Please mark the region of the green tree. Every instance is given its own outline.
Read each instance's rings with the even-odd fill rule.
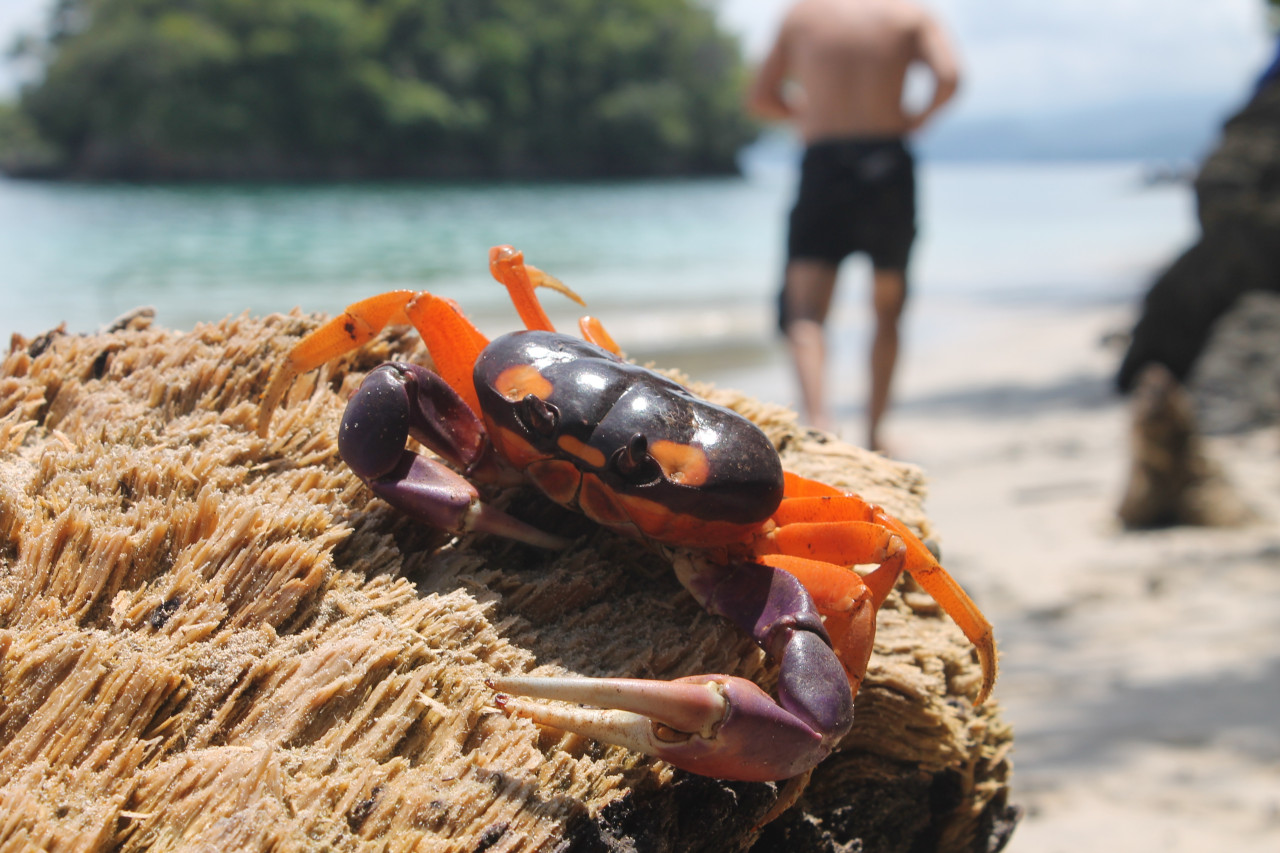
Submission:
[[[736,43],[716,29],[713,15],[697,0],[58,0],[47,39],[33,46],[44,75],[21,94],[20,111],[57,153],[65,173],[93,176],[161,177],[576,176],[663,174],[728,170],[753,129],[739,109],[744,70]]]

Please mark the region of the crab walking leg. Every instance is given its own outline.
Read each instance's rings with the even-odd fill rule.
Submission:
[[[582,307],[586,307],[586,302],[574,291],[554,276],[526,262],[523,266],[531,284],[534,288],[543,287],[553,290],[567,297]]]
[[[371,340],[387,325],[394,322],[409,322],[403,311],[416,292],[408,290],[398,290],[377,295],[349,305],[342,314],[333,318],[309,334],[293,347],[286,359],[275,371],[260,404],[258,430],[260,436],[267,436],[272,415],[295,378]]]
[[[527,328],[545,331],[556,331],[533,291],[538,287],[545,287],[560,293],[583,307],[587,305],[576,293],[553,276],[523,261],[523,253],[510,246],[502,245],[490,249],[490,270],[495,279],[507,288],[513,303]],[[620,356],[623,352],[598,318],[586,316],[579,319],[579,330],[585,340]]]
[[[345,412],[338,438],[339,451],[346,463],[379,497],[412,517],[436,527],[456,532],[478,531],[514,539],[545,548],[563,548],[566,540],[532,527],[482,502],[475,487],[469,480],[439,462],[406,449],[406,440],[412,436],[471,474],[485,473],[492,462],[479,418],[444,380],[422,367],[404,363],[388,363],[372,371],[353,396]]]
[[[406,314],[422,338],[431,355],[435,370],[466,402],[475,411],[480,411],[479,399],[474,385],[473,372],[476,360],[489,341],[462,312],[455,302],[423,291],[406,306]]]
[[[924,544],[899,520],[877,510],[877,519],[883,524],[899,533],[906,545],[905,569],[953,619],[976,648],[983,675],[983,680],[974,704],[979,705],[986,701],[993,689],[997,674],[997,656],[993,627],[969,596],[942,566]]]
[[[783,553],[846,566],[884,562],[905,551],[904,542],[896,532],[872,521],[838,521],[824,522],[799,522],[776,527],[756,540],[755,549],[757,554]]]
[[[784,497],[837,496],[843,494],[839,489],[809,478],[801,476],[789,471],[784,471]]]
[[[872,521],[791,522],[776,528],[759,542],[764,554],[771,551],[814,559],[842,566],[876,563],[880,566],[864,579],[874,594],[877,610],[904,569],[942,606],[977,650],[983,678],[975,704],[983,704],[993,688],[997,672],[997,662],[993,627],[959,584],[942,566],[919,538],[902,522],[854,495],[785,499],[774,517],[775,521],[809,516],[808,507],[825,503],[830,518],[868,516]]]
[[[271,417],[295,378],[371,340],[390,323],[412,323],[426,343],[439,374],[474,408],[480,408],[471,373],[477,358],[489,342],[453,301],[424,291],[400,290],[383,293],[349,305],[344,311],[302,339],[273,374],[259,407],[258,435],[267,436]],[[540,286],[556,290],[579,304],[585,304],[579,296],[553,276],[524,263],[522,253],[509,246],[498,246],[490,250],[490,269],[496,279],[507,287],[510,297],[527,329],[555,331],[533,290]],[[593,336],[588,338],[620,355],[617,345],[596,320],[589,327]]]
[[[785,476],[784,499],[773,519],[784,524],[770,535],[776,541],[787,539],[790,528],[801,528],[810,540],[808,557],[820,554],[819,559],[847,566],[865,563],[881,563],[881,567],[864,579],[877,595],[877,607],[904,569],[940,604],[976,648],[984,677],[975,704],[982,704],[989,696],[997,676],[997,659],[993,628],[974,602],[912,531],[899,520],[857,496],[787,472]],[[890,549],[888,562],[866,546],[875,539],[849,533],[853,521],[832,521],[829,526],[820,522],[807,523],[820,518],[839,519],[863,518],[882,528]]]
[[[563,707],[500,695],[496,703],[508,712],[661,758],[682,769],[719,778],[760,781],[788,779],[814,767],[837,745],[852,725],[853,705],[848,681],[822,627],[821,618],[799,582],[787,572],[754,563],[721,566],[699,565],[680,557],[676,568],[688,588],[709,611],[722,615],[746,629],[780,665],[777,703],[752,682],[728,675],[699,675],[671,682],[628,679],[537,678],[503,677],[490,680],[495,689],[520,696],[592,704],[605,710]]]
[[[579,329],[583,339],[619,356],[623,355],[621,349],[599,319],[593,316],[584,316],[579,319]]]
[[[500,283],[507,287],[511,299],[527,329],[554,332],[554,327],[534,293],[535,285],[523,260],[523,253],[507,245],[492,247],[489,254],[491,275]]]

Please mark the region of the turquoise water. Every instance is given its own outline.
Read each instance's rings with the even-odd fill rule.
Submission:
[[[795,173],[787,162],[754,163],[743,178],[576,184],[181,186],[93,185],[0,181],[0,305],[6,330],[32,335],[65,321],[70,331],[90,331],[137,305],[153,305],[162,324],[180,329],[244,311],[334,311],[349,302],[386,288],[428,289],[457,298],[488,332],[512,327],[504,293],[487,275],[487,248],[509,242],[578,291],[629,349],[767,335]],[[1143,187],[1140,164],[931,165],[922,168],[921,223],[912,286],[916,304],[934,306],[924,320],[949,307],[1045,299],[1132,299],[1156,267],[1169,259],[1193,234],[1191,196],[1184,186]],[[853,282],[865,268],[851,264],[839,298],[844,305],[862,307],[866,290]],[[577,309],[551,295],[556,317],[570,319]]]

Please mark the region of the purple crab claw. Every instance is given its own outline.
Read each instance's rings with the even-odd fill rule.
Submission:
[[[803,774],[823,760],[849,731],[854,720],[851,686],[808,593],[792,574],[750,561],[722,566],[678,560],[677,572],[684,584],[709,611],[728,618],[750,634],[779,665],[777,702],[750,681],[727,675],[698,675],[671,681],[607,678],[493,677],[488,686],[506,694],[495,698],[495,704],[504,711],[663,759],[678,768],[717,778],[750,781],[777,781]],[[595,705],[595,709],[551,705],[512,696]]]
[[[660,758],[681,769],[710,777],[749,781],[772,781],[790,778],[811,769],[829,753],[852,719],[835,723],[835,730],[821,731],[822,720],[807,721],[777,704],[751,681],[727,675],[700,675],[669,681],[618,678],[494,677],[487,684],[500,693],[494,703],[505,712]],[[573,707],[529,701],[515,696],[589,704],[598,708]],[[836,717],[847,716],[843,709],[836,709]]]
[[[366,377],[347,405],[338,438],[339,451],[347,465],[382,499],[408,515],[433,526],[455,532],[474,531],[493,534],[554,550],[568,546],[566,539],[538,529],[482,502],[478,490],[466,477],[434,459],[411,451],[405,446],[410,435],[467,473],[492,463],[487,457],[489,447],[480,419],[442,378],[416,364],[392,362],[379,366]]]

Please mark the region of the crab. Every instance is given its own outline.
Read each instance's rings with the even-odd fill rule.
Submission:
[[[904,523],[856,496],[783,470],[777,451],[762,431],[743,416],[704,400],[665,376],[627,361],[598,319],[580,320],[581,339],[556,332],[533,290],[542,285],[576,296],[508,245],[490,250],[490,271],[507,289],[526,328],[488,340],[453,302],[426,292],[392,291],[357,302],[298,342],[275,372],[260,404],[259,433],[267,436],[272,415],[295,377],[369,341],[387,324],[411,322],[426,342],[435,370],[404,362],[385,363],[369,373],[346,406],[337,444],[343,460],[377,496],[413,518],[449,531],[496,534],[551,550],[569,542],[508,515],[483,500],[480,488],[530,482],[553,501],[620,533],[643,540],[667,554],[683,586],[709,612],[729,619],[752,637],[778,665],[777,700],[749,680],[719,673],[666,680],[495,675],[488,682],[499,710],[647,754],[694,773],[725,779],[768,781],[791,779],[810,771],[836,747],[853,725],[853,700],[872,653],[877,612],[904,569],[942,606],[976,648],[982,675],[974,705],[986,701],[997,677],[993,628],[967,594]],[[420,454],[406,445],[410,436],[434,454]],[[877,566],[863,576],[853,566]]]

